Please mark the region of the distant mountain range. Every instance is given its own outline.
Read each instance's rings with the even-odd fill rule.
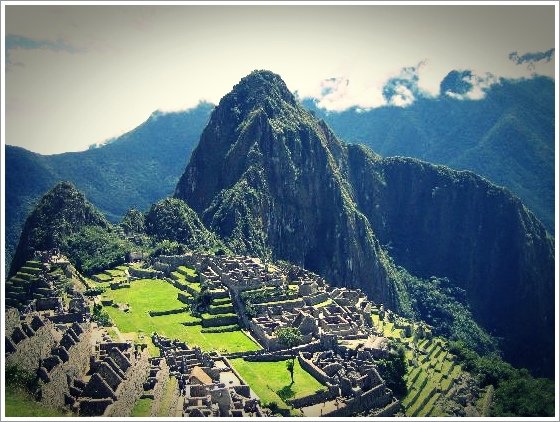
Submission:
[[[206,102],[193,109],[183,112],[165,113],[155,112],[140,126],[128,133],[102,146],[85,151],[51,155],[40,155],[18,147],[6,145],[6,263],[9,268],[25,220],[41,196],[59,181],[70,181],[81,191],[113,222],[120,220],[129,208],[145,210],[156,201],[172,193],[180,175],[184,169],[214,106]]]
[[[554,82],[548,78],[537,77],[532,79],[512,81],[504,80],[490,87],[482,100],[461,100],[445,96],[429,99],[419,96],[414,104],[406,108],[389,106],[365,111],[353,109],[342,112],[327,112],[318,108],[313,100],[305,99],[302,104],[328,123],[342,140],[365,144],[383,156],[409,156],[459,169],[471,170],[510,190],[521,198],[525,204],[543,223],[550,233],[554,233]],[[171,193],[195,146],[214,106],[206,102],[191,110],[173,113],[155,113],[144,123],[132,131],[102,146],[82,152],[45,156],[16,147],[6,145],[6,268],[10,264],[25,219],[41,196],[59,180],[72,181],[112,221],[118,221],[130,207],[145,209],[153,202]],[[452,72],[442,82],[442,92],[464,93],[468,88],[458,72]]]
[[[329,125],[344,141],[368,145],[374,151],[383,156],[401,156],[412,157],[458,169],[471,170],[496,184],[506,187],[521,198],[526,205],[543,223],[550,233],[554,233],[554,209],[555,105],[554,80],[544,77],[520,80],[503,80],[487,89],[484,98],[480,100],[456,99],[470,89],[465,79],[465,72],[452,72],[441,82],[441,93],[448,93],[435,98],[417,97],[415,102],[407,107],[386,106],[365,111],[352,108],[343,112],[327,112],[317,107],[314,100],[304,100],[304,105],[326,121]]]

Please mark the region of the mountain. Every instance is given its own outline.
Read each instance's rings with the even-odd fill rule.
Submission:
[[[405,156],[445,165],[457,169],[470,170],[487,178],[496,184],[504,186],[520,197],[542,222],[550,233],[554,233],[554,206],[555,108],[554,81],[546,77],[517,80],[504,79],[486,89],[484,98],[479,100],[465,100],[460,98],[472,87],[465,80],[471,73],[453,71],[441,82],[441,92],[453,94],[430,98],[418,96],[413,104],[407,107],[386,106],[369,110],[350,109],[342,112],[328,112],[319,108],[313,100],[304,100],[304,105],[326,121],[344,141],[366,144],[383,156]]]
[[[182,201],[175,198],[165,198],[151,206],[145,217],[145,232],[157,240],[171,240],[185,245],[192,250],[200,248],[204,248],[209,249],[221,246],[218,238],[204,227],[197,214]]]
[[[61,182],[44,195],[26,220],[11,266],[10,275],[14,275],[27,260],[32,259],[35,250],[46,250],[54,248],[59,248],[64,244],[66,239],[79,231],[86,226],[97,227],[103,230],[109,230],[110,224],[102,214],[71,184],[67,182]]]
[[[51,155],[40,155],[21,148],[7,145],[5,149],[6,159],[6,262],[9,266],[25,220],[41,196],[58,181],[69,180],[79,189],[112,221],[118,221],[129,208],[147,209],[152,203],[172,193],[174,188],[205,125],[213,106],[207,103],[201,103],[196,108],[182,112],[164,113],[154,112],[147,121],[130,132],[103,145],[86,151]]]
[[[418,277],[445,277],[456,288],[465,291],[465,305],[471,308],[473,317],[495,336],[504,338],[503,345],[507,359],[549,376],[553,373],[554,258],[553,243],[542,225],[513,195],[470,172],[460,172],[412,159],[383,159],[365,147],[343,144],[324,122],[317,120],[297,102],[279,76],[267,71],[255,71],[243,79],[224,97],[213,112],[187,167],[176,188],[175,196],[186,201],[201,217],[205,225],[222,237],[234,252],[287,260],[317,272],[337,285],[362,288],[373,299],[399,311],[405,310],[418,300],[399,267]]]

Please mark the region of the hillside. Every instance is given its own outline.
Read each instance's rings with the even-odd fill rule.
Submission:
[[[415,102],[407,108],[388,106],[367,110],[350,109],[342,112],[327,112],[317,107],[313,100],[305,100],[304,105],[326,121],[341,138],[347,142],[364,144],[383,156],[408,156],[458,169],[472,170],[498,185],[504,186],[520,197],[542,222],[550,233],[554,233],[554,112],[555,108],[554,81],[545,77],[517,80],[504,79],[487,89],[485,97],[480,100],[463,100],[444,95],[436,98],[428,98],[418,95]],[[451,91],[461,94],[461,87],[452,81],[451,74],[442,81],[441,92]]]
[[[410,159],[383,159],[367,149],[343,144],[325,124],[317,120],[297,103],[279,76],[266,71],[256,71],[243,79],[219,102],[176,189],[175,196],[186,201],[201,217],[206,226],[221,236],[234,252],[287,260],[318,273],[340,286],[359,287],[373,299],[399,311],[409,311],[416,299],[396,269],[395,264],[406,268],[412,275],[427,278],[433,276],[449,278],[452,286],[467,293],[460,301],[471,310],[473,318],[493,335],[506,338],[502,345],[510,359],[539,373],[552,374],[552,327],[554,276],[553,244],[543,227],[514,196],[471,173],[462,173]],[[531,328],[533,345],[529,346],[519,330],[519,324]],[[530,302],[532,313],[511,315],[506,311],[520,308]]]
[[[10,264],[25,220],[41,196],[58,181],[69,180],[80,190],[112,221],[120,220],[129,208],[147,209],[152,203],[170,194],[187,162],[191,152],[196,144],[213,106],[202,102],[197,108],[183,112],[164,113],[154,112],[147,121],[130,132],[103,145],[86,151],[45,156],[6,144],[6,267]]]

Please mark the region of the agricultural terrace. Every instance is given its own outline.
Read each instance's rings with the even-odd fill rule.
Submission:
[[[305,397],[319,391],[326,390],[326,387],[319,382],[301,367],[297,359],[295,360],[294,371],[294,382],[292,385],[290,375],[286,368],[286,361],[270,362],[266,362],[246,361],[242,358],[230,359],[232,365],[260,398],[263,404],[269,404],[272,402],[278,403],[279,408],[289,410],[293,416],[302,416],[300,411],[292,408],[286,401],[290,399]]]
[[[372,316],[372,320],[376,328],[382,332],[385,337],[395,340],[405,346],[405,353],[408,363],[406,378],[408,393],[402,400],[406,416],[448,416],[440,404],[444,398],[449,396],[455,380],[459,378],[462,373],[462,367],[455,363],[454,356],[448,352],[447,342],[443,338],[423,339],[417,339],[413,336],[407,337],[403,328],[395,328],[395,323],[381,320],[375,312]],[[407,321],[408,324],[414,324]]]
[[[227,326],[228,332],[207,332],[213,329],[202,328],[202,321],[191,314],[188,305],[178,300],[178,294],[188,295],[164,280],[154,279],[143,279],[130,282],[130,288],[106,289],[101,298],[105,309],[124,338],[139,342],[146,342],[152,354],[156,356],[157,350],[151,343],[150,336],[152,332],[157,332],[169,338],[175,338],[185,342],[190,346],[198,346],[205,350],[216,350],[222,353],[258,350],[260,347],[236,326]],[[218,326],[213,327],[214,331],[219,331],[219,321]]]

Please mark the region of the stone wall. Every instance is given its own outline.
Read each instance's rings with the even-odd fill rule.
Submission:
[[[332,400],[338,396],[338,387],[334,386],[324,391],[319,392],[303,397],[295,399],[291,399],[286,402],[295,408],[300,408],[310,406],[327,401]]]
[[[65,394],[69,393],[68,377],[73,378],[81,378],[87,371],[91,354],[91,328],[83,326],[83,330],[80,334],[76,333],[77,328],[72,330],[77,334],[78,340],[75,344],[68,348],[60,345],[53,350],[52,356],[57,356],[62,360],[60,364],[56,366],[48,373],[49,381],[44,383],[41,388],[41,401],[50,405],[61,407],[65,404]]]
[[[305,297],[304,300],[306,304],[306,305],[311,306],[324,302],[330,298],[327,292],[322,292],[314,295]]]
[[[19,311],[15,308],[7,308],[5,312],[5,335],[10,336],[16,327],[20,326],[20,315]]]
[[[6,336],[6,343],[10,342],[16,350],[11,353],[6,354],[5,366],[15,365],[23,369],[35,372],[39,366],[40,360],[49,356],[52,349],[60,339],[60,334],[56,330],[51,322],[43,319],[36,315],[31,319],[27,317],[23,324],[17,326],[13,329],[10,337]]]
[[[310,360],[304,358],[301,352],[298,355],[298,359],[300,366],[304,369],[320,382],[323,384],[331,383],[335,383],[334,379],[326,374],[323,370],[318,367]]]
[[[129,267],[128,271],[131,279],[157,278],[162,279],[166,276],[163,272],[149,269],[145,269],[139,268]]]
[[[150,355],[146,349],[140,353],[138,358],[131,361],[132,365],[126,373],[126,377],[119,385],[115,393],[118,399],[106,409],[104,416],[111,416],[126,417],[130,416],[136,401],[142,394],[144,382],[149,372],[150,364],[148,359]]]

